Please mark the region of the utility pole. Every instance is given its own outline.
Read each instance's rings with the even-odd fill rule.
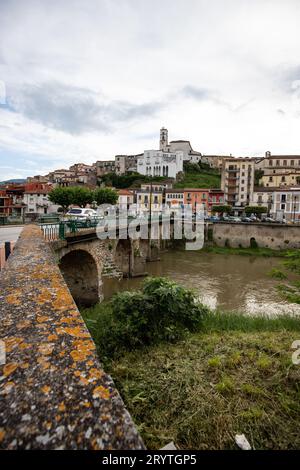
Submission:
[[[293,223],[295,223],[296,219],[295,221],[296,206],[296,200],[297,196],[295,195],[293,195],[294,204],[293,207]]]

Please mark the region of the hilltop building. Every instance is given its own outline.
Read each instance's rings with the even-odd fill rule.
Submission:
[[[168,130],[164,127],[160,129],[160,136],[159,149],[164,152],[169,152],[173,153],[178,152],[183,152],[183,160],[193,163],[197,163],[201,161],[202,156],[200,152],[194,151],[189,140],[175,140],[168,142]]]

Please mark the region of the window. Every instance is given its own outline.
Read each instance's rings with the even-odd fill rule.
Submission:
[[[285,182],[285,176],[282,176],[281,179],[282,182]]]
[[[273,181],[273,177],[271,175],[269,178],[269,182],[272,182]]]
[[[283,166],[287,166],[287,160],[283,160]]]
[[[285,204],[281,204],[281,210],[285,210]]]
[[[293,166],[294,166],[294,160],[291,160],[290,165]]]
[[[244,187],[241,187],[241,191],[243,192],[244,191]]]
[[[269,166],[272,166],[273,165],[273,161],[271,160],[269,160]]]
[[[286,202],[286,194],[282,194],[281,197],[281,202]]]

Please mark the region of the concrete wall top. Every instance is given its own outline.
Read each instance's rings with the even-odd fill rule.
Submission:
[[[96,353],[95,345],[90,335],[67,287],[50,248],[44,240],[38,227],[33,225],[25,227],[15,248],[0,276],[0,318],[1,324],[0,339],[5,342],[6,360],[0,367],[0,449],[143,449],[143,443],[110,377],[102,369]]]

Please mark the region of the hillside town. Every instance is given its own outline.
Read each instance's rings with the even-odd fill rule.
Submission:
[[[216,206],[230,206],[229,215],[240,217],[245,216],[245,207],[258,207],[265,208],[265,215],[272,221],[298,222],[300,217],[300,155],[274,155],[268,150],[262,158],[252,157],[235,157],[231,155],[206,155],[194,150],[189,140],[177,140],[169,141],[167,128],[161,127],[158,150],[151,149],[135,155],[116,155],[114,160],[98,161],[90,165],[83,163],[75,163],[67,169],[57,169],[45,175],[29,176],[25,182],[5,182],[0,184],[0,219],[2,223],[17,221],[35,220],[39,217],[54,214],[59,210],[59,206],[52,203],[47,196],[53,188],[79,186],[93,189],[99,186],[113,185],[109,182],[109,175],[123,176],[132,175],[141,176],[139,187],[116,187],[118,194],[118,203],[122,208],[131,206],[136,213],[146,213],[151,205],[152,212],[159,212],[164,203],[174,211],[179,210],[184,204],[191,204],[195,211],[197,203],[201,205],[207,217],[212,215],[212,206],[216,212]],[[209,182],[202,186],[197,181],[194,187],[181,187],[185,180],[184,176],[187,171],[191,173],[202,173],[215,175],[218,188]]]

